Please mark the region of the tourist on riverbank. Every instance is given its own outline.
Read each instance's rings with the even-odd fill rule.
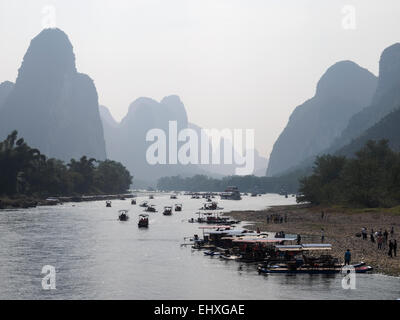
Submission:
[[[388,253],[389,257],[393,258],[393,243],[391,239],[389,242],[389,249]]]
[[[364,240],[368,239],[367,238],[367,229],[364,227],[363,227],[361,232],[362,234],[363,241]]]
[[[379,250],[382,249],[383,240],[383,236],[382,235],[378,233],[377,244],[378,242],[378,248]]]
[[[325,238],[324,231],[323,227],[322,229],[321,227],[321,243],[323,243]]]
[[[389,235],[387,230],[385,228],[384,234],[383,232],[384,238],[384,242],[386,246],[388,239],[388,235]]]
[[[348,251],[346,251],[344,256],[345,264],[346,265],[350,265],[351,259],[351,253],[349,249],[346,250]]]
[[[393,239],[394,233],[394,228],[392,225],[391,229],[390,234]]]
[[[271,223],[270,222],[270,218],[271,217],[267,216],[267,224]]]
[[[300,245],[301,243],[301,235],[299,234],[297,234],[297,245]]]
[[[371,229],[370,239],[373,244],[375,242],[374,231],[375,230]]]

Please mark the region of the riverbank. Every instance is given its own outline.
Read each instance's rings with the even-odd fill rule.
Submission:
[[[382,250],[377,250],[377,243],[372,243],[370,239],[371,227],[374,231],[387,230],[390,234],[390,228],[394,227],[394,237],[399,243],[400,237],[400,207],[388,209],[357,209],[337,207],[312,207],[308,205],[292,205],[288,206],[276,206],[260,211],[235,211],[224,214],[242,221],[250,221],[255,223],[245,227],[254,230],[258,228],[263,231],[276,232],[283,231],[288,234],[301,234],[303,244],[321,242],[321,229],[324,228],[325,243],[332,243],[331,254],[336,257],[343,263],[345,250],[350,249],[352,256],[352,262],[363,261],[374,268],[374,272],[389,275],[400,276],[400,257],[389,258],[388,253],[388,246],[384,245]],[[363,227],[367,227],[368,239],[364,240],[356,235]],[[271,218],[268,224],[267,217],[271,215],[277,217],[275,224]],[[280,224],[280,216],[284,222]]]
[[[135,195],[129,193],[129,194],[102,195],[77,196],[69,197],[52,197],[44,199],[32,197],[25,196],[5,197],[0,197],[0,209],[12,209],[31,208],[39,206],[43,206],[56,205],[66,202],[72,202],[95,201],[101,201],[122,199],[129,198],[133,198]]]

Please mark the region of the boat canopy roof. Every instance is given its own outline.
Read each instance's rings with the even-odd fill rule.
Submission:
[[[150,215],[146,214],[139,214],[139,217],[147,217]]]
[[[229,230],[220,230],[210,231],[209,234],[225,234],[234,236],[235,235],[242,235],[246,233],[246,230],[231,230],[227,229]],[[232,237],[232,239],[236,239],[238,238]]]
[[[266,238],[258,239],[254,238],[250,238],[248,239],[237,239],[233,240],[233,242],[244,243],[278,243],[287,240],[286,238],[269,238],[271,239]]]
[[[330,244],[304,244],[302,245],[277,245],[276,248],[277,249],[280,251],[303,251],[310,250],[308,251],[315,250],[330,250],[332,249],[332,245]]]
[[[234,227],[230,225],[216,225],[214,226],[200,226],[199,229],[215,229],[224,228],[228,228],[232,229]]]
[[[124,209],[122,210],[117,211],[122,214],[122,213],[126,213],[124,214],[128,213],[129,210]]]

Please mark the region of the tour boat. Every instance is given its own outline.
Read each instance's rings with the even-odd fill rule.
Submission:
[[[127,221],[129,218],[128,213],[127,215],[128,211],[129,210],[119,210],[119,217],[118,217],[120,221]]]
[[[172,207],[170,206],[165,206],[164,208],[163,215],[172,215]]]
[[[241,200],[241,195],[237,187],[233,186],[229,186],[224,192],[220,194],[221,199],[230,200]]]
[[[139,216],[138,227],[141,228],[147,228],[149,224],[148,215],[146,214],[140,214]]]
[[[148,205],[145,210],[145,211],[150,212],[157,212],[156,207],[155,209],[155,205]]]

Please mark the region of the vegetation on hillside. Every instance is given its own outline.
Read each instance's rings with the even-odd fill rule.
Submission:
[[[300,180],[299,196],[297,198],[297,202],[309,202],[313,204],[340,204],[353,206],[370,207],[393,207],[400,204],[400,153],[394,151],[389,147],[388,140],[383,140],[377,141],[371,140],[366,143],[364,147],[356,153],[354,158],[348,158],[341,156],[324,155],[317,158],[311,175]]]
[[[173,191],[186,191],[199,192],[203,191],[218,192],[222,192],[229,186],[237,186],[241,192],[270,193],[295,193],[298,188],[299,171],[294,173],[280,177],[258,177],[253,175],[241,176],[228,176],[221,179],[212,178],[205,175],[197,175],[190,177],[174,176],[159,178],[157,186],[158,190]]]
[[[13,131],[4,141],[0,142],[0,195],[5,195],[10,196],[17,195],[38,196],[36,197],[100,194],[123,193],[131,186],[132,178],[129,172],[122,164],[110,160],[100,161],[84,156],[78,160],[72,159],[68,164],[56,159],[49,159],[37,149],[29,147],[23,138],[18,138],[17,131]]]

